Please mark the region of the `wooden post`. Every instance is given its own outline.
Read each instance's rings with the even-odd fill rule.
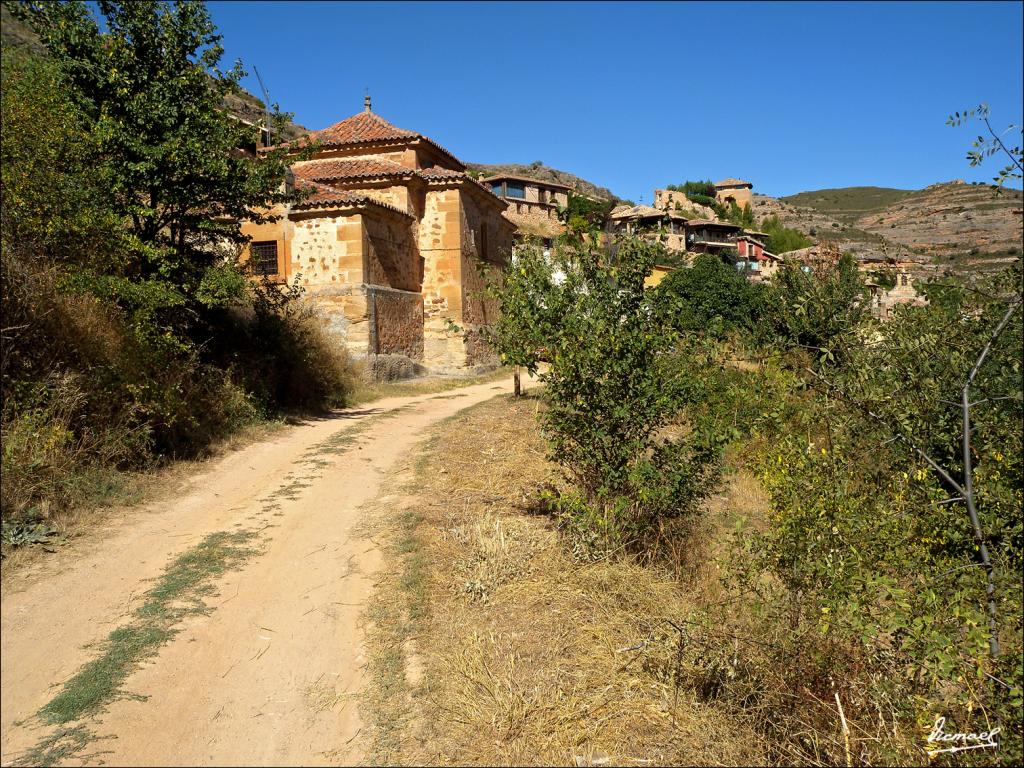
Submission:
[[[517,365],[513,369],[514,389],[514,397],[519,398],[521,394],[520,367],[521,366]]]

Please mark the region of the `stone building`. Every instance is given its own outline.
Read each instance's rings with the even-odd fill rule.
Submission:
[[[568,205],[568,194],[571,188],[561,184],[513,175],[495,175],[482,179],[482,183],[490,188],[494,194],[507,203],[506,216],[516,225],[520,235],[530,235],[541,238],[549,246],[552,239],[565,232],[565,226],[558,220],[557,209]]]
[[[726,257],[730,261],[735,261],[737,253],[738,239],[742,232],[742,227],[731,223],[711,220],[691,220],[686,222],[686,250],[692,252],[715,253]]]
[[[745,273],[752,282],[764,282],[771,278],[777,271],[781,262],[778,256],[769,252],[764,246],[762,240],[767,238],[767,234],[750,230],[745,230],[736,238],[737,256],[736,268]]]
[[[687,223],[687,218],[673,209],[661,210],[655,207],[641,205],[633,206],[621,205],[611,211],[608,218],[612,232],[625,235],[634,235],[646,237],[657,237],[665,246],[668,251],[681,253],[686,251],[685,235]]]
[[[690,208],[694,205],[687,197],[685,193],[681,191],[662,189],[656,189],[654,195],[654,207],[661,210],[680,210]]]
[[[716,192],[715,196],[718,202],[724,205],[734,202],[740,207],[750,207],[752,203],[752,183],[742,180],[733,178],[729,178],[716,182],[714,185]]]
[[[244,255],[256,272],[282,282],[298,282],[323,312],[329,329],[357,355],[386,353],[406,355],[434,370],[458,369],[492,361],[480,330],[493,320],[498,307],[482,297],[481,266],[501,270],[509,259],[515,226],[504,214],[507,204],[465,173],[465,165],[447,150],[423,134],[397,127],[372,112],[367,96],[364,111],[309,136],[318,145],[312,158],[292,165],[295,186],[307,196],[296,204],[273,212],[280,217],[275,223],[242,225],[251,242]]]

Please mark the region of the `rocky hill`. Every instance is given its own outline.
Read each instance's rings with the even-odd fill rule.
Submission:
[[[519,164],[493,164],[467,163],[467,168],[470,172],[484,176],[499,174],[511,174],[565,185],[580,193],[606,200],[618,201],[620,199],[608,189],[594,184],[571,173],[551,168],[538,162],[527,165]]]
[[[0,31],[3,47],[23,48],[36,55],[47,56],[47,51],[39,37],[30,27],[13,16],[6,5],[0,5]],[[245,90],[241,88],[238,94],[229,94],[224,100],[224,104],[228,111],[246,121],[255,124],[263,124],[265,108],[263,101]],[[310,132],[306,128],[298,124],[290,122],[284,128],[284,140],[290,140]],[[275,136],[275,141],[280,139]]]
[[[798,228],[819,240],[833,242],[858,256],[899,256],[920,261],[935,268],[986,270],[1011,262],[1022,250],[1022,192],[1007,188],[998,195],[994,186],[954,181],[932,185],[922,190],[906,190],[876,187],[856,187],[805,192],[777,199],[762,195],[754,195],[754,212],[758,219],[775,214],[786,224]]]

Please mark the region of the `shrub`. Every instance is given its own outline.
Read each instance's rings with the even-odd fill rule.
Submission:
[[[870,314],[867,293],[853,257],[833,250],[824,249],[816,263],[803,265],[787,261],[777,273],[763,296],[762,323],[763,338],[783,343],[807,348],[826,357],[835,358],[843,354],[854,342],[860,322]]]
[[[750,282],[715,254],[698,254],[691,268],[677,269],[666,276],[654,291],[655,302],[666,322],[679,332],[705,333],[718,337],[736,329],[752,329],[757,318],[763,287]]]
[[[813,241],[798,230],[784,226],[776,215],[763,218],[759,229],[768,235],[767,249],[773,254],[780,254],[813,246]]]
[[[929,286],[929,306],[900,308],[890,322],[873,327],[835,363],[824,363],[789,393],[783,420],[759,419],[766,438],[748,452],[771,499],[767,526],[739,530],[732,558],[722,572],[727,599],[693,616],[695,647],[722,648],[688,656],[693,683],[708,695],[730,702],[753,719],[783,762],[916,764],[937,716],[947,718],[946,732],[978,732],[1003,727],[999,752],[977,753],[964,764],[1018,764],[1021,758],[1022,666],[1022,589],[1019,576],[1024,556],[1022,421],[1021,317],[1018,309],[994,343],[974,382],[970,446],[973,486],[981,529],[991,553],[999,656],[992,653],[986,574],[963,497],[935,467],[963,483],[962,415],[957,405],[964,382],[1009,306],[1020,300],[1020,265],[974,292],[954,286]],[[836,695],[842,703],[852,731],[846,743],[837,722]],[[730,636],[758,638],[756,643],[729,646]]]
[[[530,299],[533,309],[517,322],[498,326],[498,348],[519,351],[543,345],[551,368],[540,373],[548,406],[539,416],[552,459],[561,465],[573,484],[573,491],[551,500],[564,528],[584,550],[603,552],[622,549],[641,552],[656,540],[668,521],[694,515],[702,498],[709,492],[716,468],[716,453],[703,434],[687,433],[679,421],[683,407],[699,398],[699,383],[680,347],[679,337],[657,312],[652,293],[644,289],[644,281],[663,254],[661,246],[629,238],[621,243],[614,266],[605,262],[602,255],[590,249],[577,250],[558,265],[565,277],[558,285],[551,277],[555,267],[537,253],[522,253],[500,292],[504,316]],[[537,358],[523,360],[536,371]]]

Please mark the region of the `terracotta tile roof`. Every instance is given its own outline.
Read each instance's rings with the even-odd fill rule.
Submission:
[[[403,176],[415,174],[414,170],[392,161],[376,159],[328,159],[326,160],[316,160],[295,165],[293,169],[297,177],[313,180],[323,181],[366,178]]]
[[[307,139],[321,142],[326,147],[343,146],[382,142],[422,140],[430,144],[461,166],[465,166],[454,155],[430,138],[416,132],[397,127],[373,112],[367,110],[340,121],[326,128],[311,132]]]
[[[505,201],[501,198],[494,194],[490,187],[482,183],[463,171],[456,171],[435,166],[434,167],[418,170],[417,174],[422,178],[429,182],[441,182],[451,180],[463,180],[470,183],[496,202],[505,205]]]
[[[484,182],[489,182],[501,180],[510,180],[519,181],[534,185],[570,190],[573,187],[555,182],[528,177],[508,174],[497,174],[481,179]]]
[[[720,187],[743,185],[753,186],[751,182],[746,181],[734,178],[728,178],[714,183],[715,188]]]
[[[421,169],[417,172],[419,176],[428,180],[435,179],[458,178],[472,178],[463,172],[434,166],[426,169]]]
[[[327,145],[338,145],[376,141],[383,141],[416,138],[418,134],[395,126],[373,112],[363,111],[321,130],[314,131],[309,135]]]
[[[408,216],[412,216],[408,212],[370,197],[356,193],[338,190],[328,185],[307,179],[297,178],[295,187],[300,190],[312,190],[311,194],[292,206],[293,210],[302,210],[340,205],[357,206],[374,206],[392,212],[398,213]]]

